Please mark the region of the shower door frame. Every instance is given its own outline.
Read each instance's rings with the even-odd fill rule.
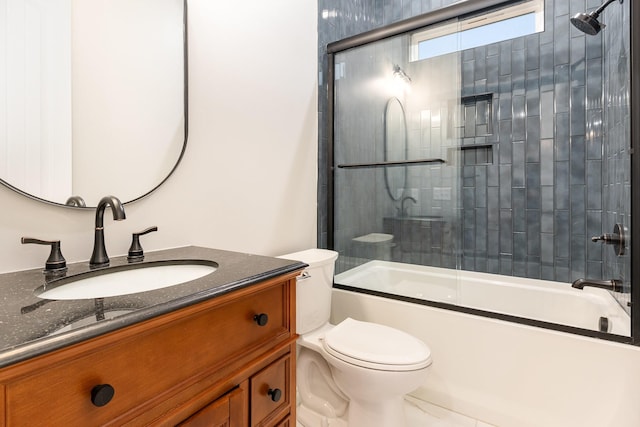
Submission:
[[[640,5],[636,2],[630,2],[630,73],[631,77],[630,86],[631,104],[630,117],[630,146],[631,168],[631,238],[630,242],[631,252],[631,344],[640,346],[640,284],[634,278],[640,277],[640,194],[633,191],[634,185],[640,187],[640,155],[638,143],[640,136],[640,80],[634,82],[633,75],[640,79],[640,25],[635,23],[640,23]]]
[[[335,214],[334,197],[334,182],[335,178],[334,151],[335,55],[343,51],[414,31],[424,27],[473,13],[480,13],[484,10],[516,3],[521,0],[475,0],[471,2],[461,2],[331,43],[326,46],[328,97],[325,132],[327,136],[326,161],[327,190],[326,213],[327,247],[334,250],[334,218]],[[640,214],[634,216],[633,212],[640,212],[640,195],[631,190],[631,236],[629,245],[631,250],[631,333],[628,337],[544,322],[439,302],[422,300],[418,301],[412,298],[397,296],[393,298],[414,303],[533,326],[640,346],[640,309],[635,311],[633,307],[640,307],[640,283],[634,282],[633,277],[640,277],[640,246],[635,242],[640,242]],[[635,84],[632,77],[630,84],[631,99],[630,104],[630,136],[631,189],[637,184],[640,189],[640,152],[635,155],[635,150],[640,148],[637,140],[640,136],[640,80]],[[635,21],[640,23],[640,5],[630,2],[630,68],[631,76],[640,76],[640,25],[634,25]],[[341,285],[334,283],[334,287],[356,292],[388,297],[375,291]]]

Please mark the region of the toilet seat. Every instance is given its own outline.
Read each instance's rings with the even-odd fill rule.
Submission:
[[[431,364],[431,356],[430,349],[420,340],[402,331],[383,325],[367,322],[363,322],[348,318],[325,334],[322,345],[327,353],[345,362],[365,368],[386,371],[409,371],[423,369]]]

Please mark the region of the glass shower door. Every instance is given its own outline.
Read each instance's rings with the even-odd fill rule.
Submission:
[[[426,61],[410,61],[411,35],[405,35],[370,44],[338,54],[335,58],[334,143],[334,247],[340,254],[337,265],[337,283],[371,291],[457,304],[456,270],[461,264],[460,238],[461,228],[460,160],[462,156],[460,133],[460,54],[456,52]],[[446,269],[446,277],[427,285],[416,265]]]
[[[630,10],[627,1],[607,10],[607,29],[594,37],[571,27],[568,10],[540,0],[531,0],[464,14],[462,18],[413,29],[336,52],[333,88],[333,247],[339,252],[336,285],[508,320],[590,335],[595,331],[603,337],[624,341],[631,336],[631,236]],[[450,8],[472,8],[471,3],[463,2]]]

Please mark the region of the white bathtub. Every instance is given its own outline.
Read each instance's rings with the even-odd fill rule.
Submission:
[[[437,302],[443,302],[471,308],[586,329],[600,330],[600,318],[604,317],[608,319],[608,332],[624,336],[630,336],[630,318],[608,291],[594,288],[574,289],[568,284],[550,281],[523,278],[382,261],[372,261],[335,276],[335,283],[347,286]]]

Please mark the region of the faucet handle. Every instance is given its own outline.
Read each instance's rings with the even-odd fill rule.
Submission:
[[[31,244],[50,245],[51,249],[50,254],[45,264],[45,272],[59,272],[66,271],[66,261],[62,254],[59,240],[53,241],[47,241],[33,238],[25,237],[21,237],[21,244]]]
[[[143,249],[140,243],[139,238],[141,236],[158,230],[158,226],[153,226],[141,231],[136,233],[132,233],[132,242],[128,252],[128,256],[127,258],[129,262],[138,262],[143,261],[144,257]]]
[[[599,236],[593,236],[591,239],[592,242],[596,242],[601,241],[606,244],[613,245],[613,248],[617,256],[621,256],[625,254],[625,252],[627,241],[627,229],[621,224],[614,224],[613,234],[605,233]]]

